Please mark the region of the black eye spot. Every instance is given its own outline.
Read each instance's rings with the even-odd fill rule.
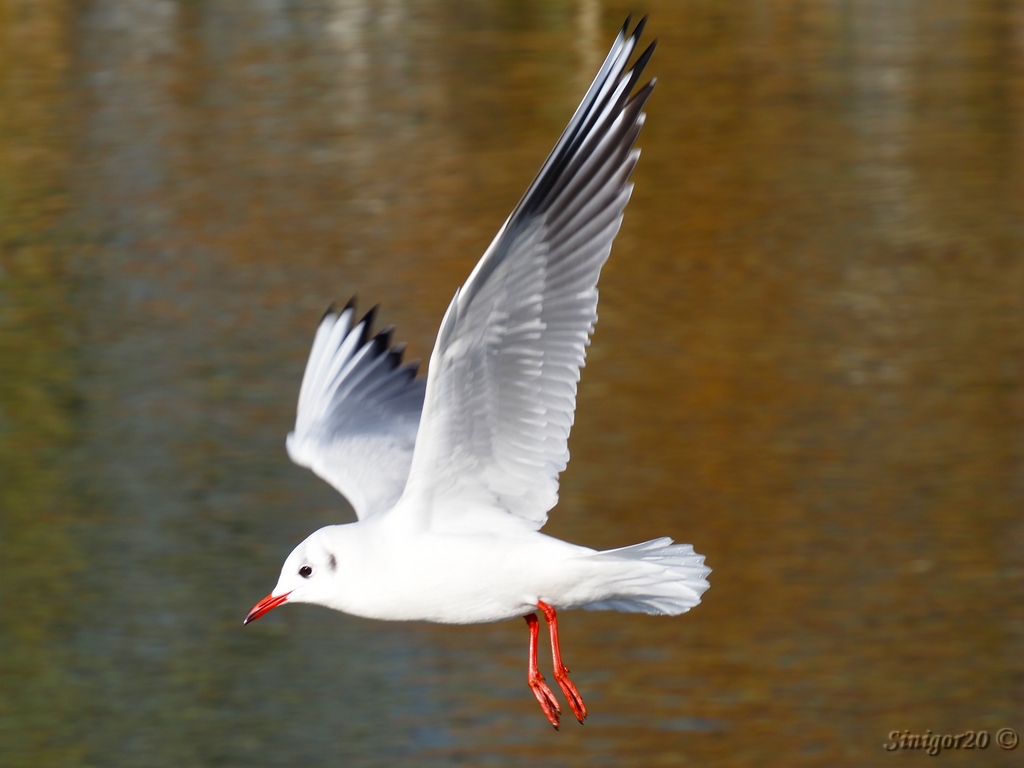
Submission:
[[[308,565],[303,565],[299,570],[299,575],[305,578],[309,578],[312,573],[312,567]]]

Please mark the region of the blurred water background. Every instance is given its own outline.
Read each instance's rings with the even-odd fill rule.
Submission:
[[[1024,3],[999,0],[551,2],[336,0],[2,0],[0,25],[0,766],[313,766],[890,765],[889,731],[949,733],[1024,725]],[[282,559],[307,532],[350,515],[329,486],[289,463],[283,449],[312,332],[327,304],[357,292],[424,359],[445,306],[539,167],[629,11],[652,13],[648,34],[660,37],[635,192],[602,283],[601,319],[584,374],[560,502],[546,531],[597,548],[668,535],[694,544],[715,570],[703,605],[679,619],[575,612],[562,617],[563,650],[593,717],[553,732],[525,685],[526,629],[522,622],[467,628],[376,623],[302,605],[282,609],[243,630],[244,613],[274,585]],[[947,753],[943,765],[1019,765],[993,743],[986,751]]]

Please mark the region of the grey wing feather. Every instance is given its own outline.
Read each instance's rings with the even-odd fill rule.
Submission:
[[[434,524],[458,527],[483,509],[510,514],[534,529],[542,526],[558,496],[558,476],[568,461],[567,439],[573,422],[577,383],[597,314],[597,280],[619,228],[632,187],[628,180],[640,154],[633,146],[644,121],[643,107],[653,87],[652,81],[630,96],[653,50],[653,42],[629,70],[626,66],[642,31],[643,21],[629,34],[627,21],[576,113],[529,188],[448,308],[432,353],[424,409],[407,494],[418,494]]]
[[[425,380],[416,377],[417,363],[402,363],[403,345],[391,346],[391,328],[371,336],[375,308],[357,323],[353,300],[341,311],[327,310],[317,330],[300,390],[295,428],[285,441],[290,458],[297,464],[309,468],[347,497],[360,519],[393,506],[405,489],[424,400]]]

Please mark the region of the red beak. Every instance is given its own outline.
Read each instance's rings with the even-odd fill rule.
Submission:
[[[275,597],[271,594],[260,600],[250,611],[242,624],[245,625],[258,618],[276,607],[285,603],[290,593],[290,592]]]

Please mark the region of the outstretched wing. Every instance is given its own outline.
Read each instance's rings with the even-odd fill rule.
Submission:
[[[287,436],[286,446],[291,459],[327,481],[347,498],[360,519],[391,508],[401,495],[406,485],[424,399],[425,380],[416,378],[417,362],[402,364],[403,345],[391,346],[391,327],[370,337],[375,308],[357,323],[353,299],[340,313],[329,309],[318,326],[300,390],[295,430]]]
[[[422,510],[431,516],[430,525],[455,529],[484,523],[480,518],[509,512],[534,529],[541,527],[557,500],[558,476],[568,461],[567,441],[574,416],[577,382],[596,317],[598,275],[608,256],[633,186],[627,182],[640,154],[633,146],[644,121],[643,107],[653,87],[652,81],[630,96],[655,46],[652,42],[630,70],[626,68],[645,24],[642,20],[630,35],[627,20],[583,101],[528,190],[451,303],[443,319],[430,362],[425,404],[406,496],[417,501],[401,508]]]

